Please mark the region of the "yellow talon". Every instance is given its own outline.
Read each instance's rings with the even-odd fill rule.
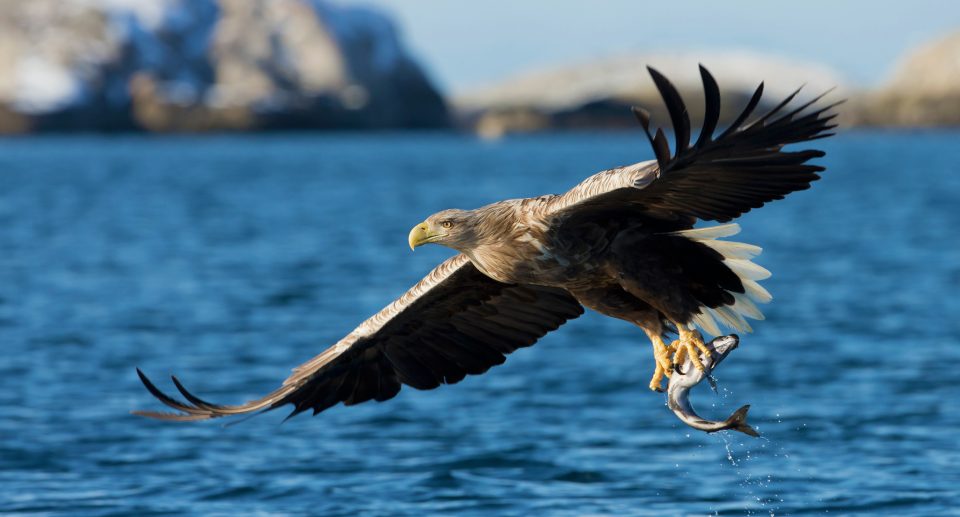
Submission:
[[[688,330],[682,325],[677,325],[679,332],[679,338],[667,346],[659,336],[651,338],[653,345],[655,361],[655,370],[649,385],[650,389],[654,391],[663,392],[662,385],[664,377],[669,377],[683,365],[688,357],[695,367],[701,371],[706,371],[701,359],[701,354],[707,357],[711,357],[711,351],[705,344],[700,333],[695,330]]]
[[[661,338],[657,337],[652,339],[655,362],[655,370],[653,375],[649,384],[649,388],[654,391],[662,391],[661,386],[664,376],[670,377],[673,369],[673,364],[670,359],[670,348],[666,346]]]
[[[687,347],[681,346],[681,342],[678,340],[676,340],[671,343],[670,348],[675,350],[673,357],[673,366],[675,370],[683,365],[686,358],[687,352]]]
[[[658,362],[655,371],[649,384],[649,389],[658,392],[662,392],[663,390],[661,386],[665,371]]]
[[[711,357],[710,349],[704,344],[702,337],[698,331],[694,330],[686,330],[681,326],[677,326],[680,330],[680,338],[671,345],[677,345],[677,351],[674,357],[674,364],[681,364],[688,355],[695,367],[701,371],[706,371],[699,356],[703,354],[707,357]]]

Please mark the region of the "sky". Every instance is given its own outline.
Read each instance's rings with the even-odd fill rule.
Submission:
[[[391,14],[400,25],[406,43],[442,89],[455,94],[498,81],[524,71],[635,51],[678,50],[749,50],[778,54],[802,61],[826,64],[853,86],[880,85],[908,49],[960,28],[960,0],[852,1],[807,0],[792,2],[769,0],[718,1],[562,0],[337,0],[344,4],[375,6]]]

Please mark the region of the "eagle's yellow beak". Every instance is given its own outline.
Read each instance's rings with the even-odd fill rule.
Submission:
[[[408,238],[408,242],[412,250],[419,246],[429,242],[435,236],[430,231],[429,225],[425,222],[423,222],[415,226],[410,232]]]

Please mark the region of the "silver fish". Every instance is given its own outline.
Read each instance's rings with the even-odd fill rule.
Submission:
[[[691,360],[688,356],[685,362],[677,368],[670,378],[667,393],[667,405],[676,414],[679,419],[690,427],[710,433],[730,429],[756,437],[760,436],[758,432],[745,422],[750,405],[746,405],[740,408],[724,421],[712,421],[704,419],[695,412],[689,400],[689,391],[705,378],[709,379],[712,388],[716,391],[716,384],[711,376],[712,372],[727,355],[738,346],[739,338],[734,334],[718,337],[705,345],[713,352],[711,357],[701,354],[700,358],[706,370],[701,371],[694,366]]]

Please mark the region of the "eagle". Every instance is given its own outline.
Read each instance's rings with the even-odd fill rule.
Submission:
[[[449,209],[434,214],[412,228],[407,238],[411,249],[430,243],[443,245],[459,253],[438,265],[411,289],[311,360],[295,368],[279,388],[261,398],[237,405],[217,405],[195,396],[174,377],[172,381],[186,402],[161,392],[138,367],[137,373],[150,394],[177,412],[135,411],[139,415],[165,420],[194,421],[265,411],[292,404],[291,417],[310,409],[315,415],[339,403],[349,406],[371,400],[384,401],[396,396],[404,384],[424,391],[485,372],[518,348],[531,346],[539,339],[589,309],[639,326],[652,343],[654,370],[649,386],[655,391],[687,357],[701,370],[700,352],[709,354],[699,330],[720,336],[722,325],[745,333],[752,329],[746,319],[764,319],[756,304],[771,301],[771,296],[758,282],[771,274],[751,260],[762,251],[759,246],[726,240],[740,231],[732,219],[792,192],[807,189],[825,168],[809,162],[826,154],[816,149],[785,151],[784,146],[832,136],[837,102],[823,105],[824,93],[800,105],[791,104],[799,89],[748,123],[763,94],[762,82],[734,121],[718,134],[721,105],[720,89],[714,77],[700,65],[705,102],[702,127],[692,143],[690,115],[680,94],[664,75],[647,67],[669,115],[675,147],[672,152],[663,128],[652,131],[649,111],[632,108],[652,147],[655,159],[598,172],[563,194],[502,201],[471,210]],[[694,227],[699,220],[724,224]]]

